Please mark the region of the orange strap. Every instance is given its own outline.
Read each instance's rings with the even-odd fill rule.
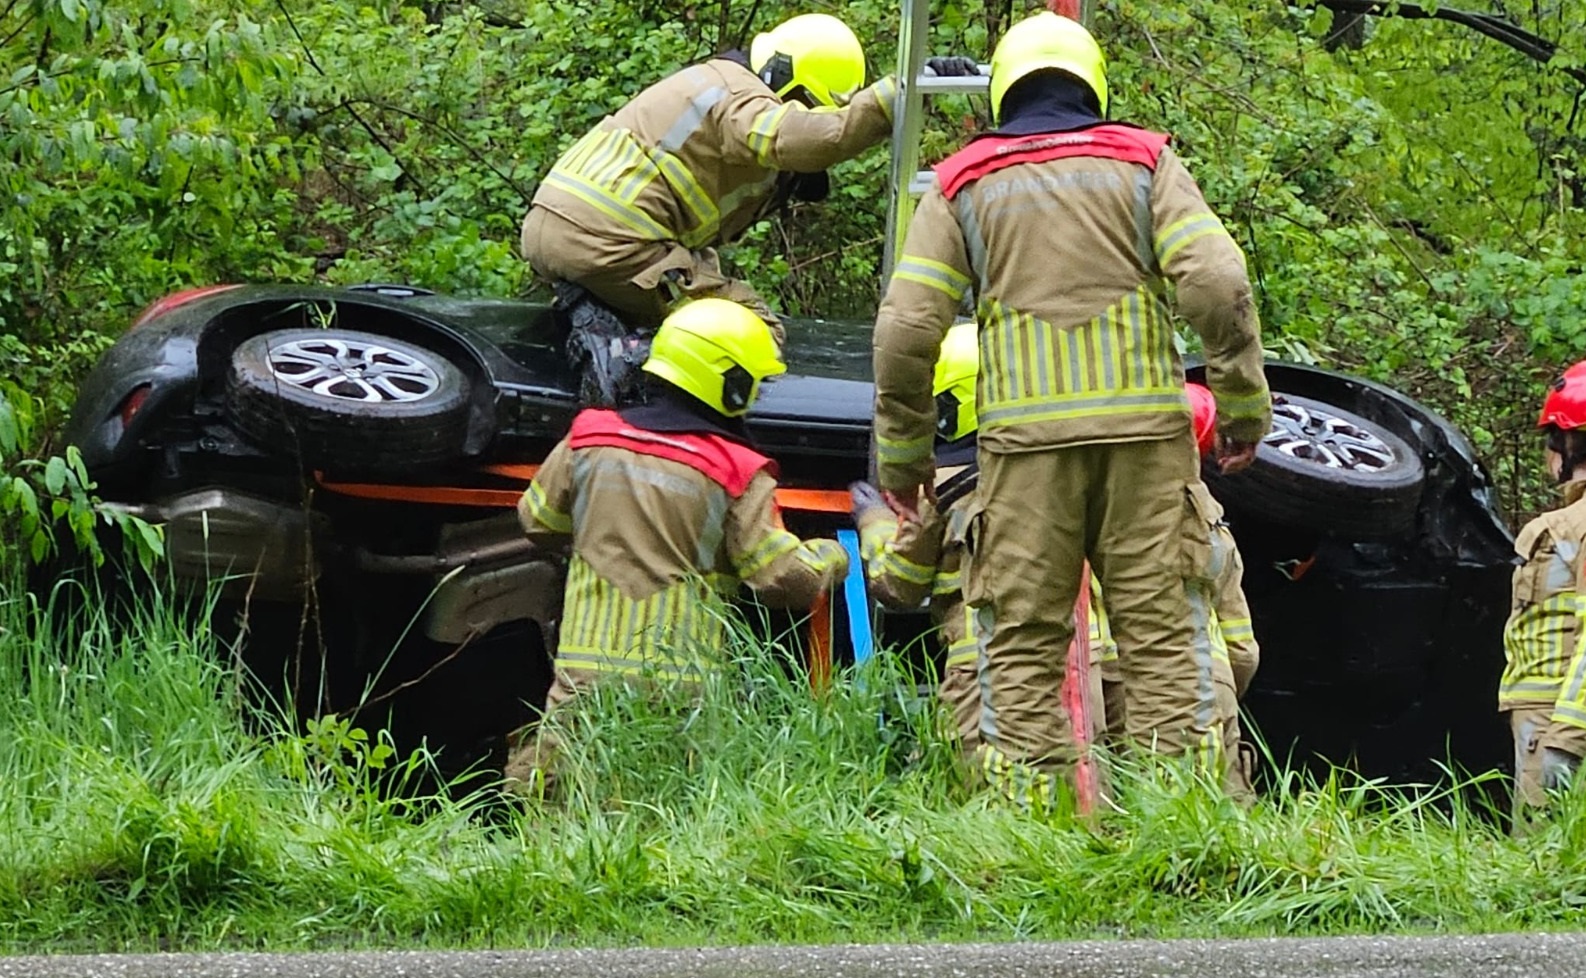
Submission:
[[[810,681],[812,690],[818,692],[827,688],[830,684],[832,676],[832,652],[833,628],[830,591],[822,590],[811,609],[808,627],[808,637]]]
[[[359,498],[432,504],[506,508],[515,508],[522,490],[435,486],[420,486],[326,481],[321,473],[316,473],[316,480],[323,489],[343,495]],[[777,502],[784,509],[803,512],[848,513],[852,507],[847,490],[798,489],[782,488],[776,491]],[[511,479],[521,479],[526,485],[538,471],[539,466],[531,464],[503,464],[485,466],[482,471]]]

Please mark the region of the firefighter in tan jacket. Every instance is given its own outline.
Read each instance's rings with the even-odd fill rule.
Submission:
[[[749,284],[724,277],[714,248],[731,240],[792,197],[818,200],[826,195],[826,169],[859,154],[890,136],[897,87],[890,76],[861,90],[866,66],[860,42],[843,22],[823,13],[797,16],[754,38],[747,56],[733,52],[693,65],[647,88],[567,149],[537,189],[522,229],[522,252],[537,276],[581,284],[639,328],[653,328],[678,296],[717,296],[743,302],[768,320],[781,341],[781,326]],[[975,68],[966,58],[930,59],[940,73],[968,73]]]
[[[1586,577],[1586,431],[1586,361],[1572,366],[1548,393],[1537,425],[1547,432],[1547,462],[1550,473],[1561,484],[1564,506],[1531,520],[1516,538],[1516,552],[1522,563],[1514,572],[1511,614],[1503,632],[1507,664],[1500,683],[1499,709],[1508,714],[1515,745],[1515,810],[1517,831],[1525,828],[1528,810],[1545,807],[1548,791],[1567,788],[1586,753]]]
[[[551,451],[518,505],[520,521],[531,538],[571,536],[571,550],[549,710],[561,708],[586,684],[611,677],[642,677],[648,681],[688,680],[713,667],[726,636],[722,608],[742,581],[771,606],[804,608],[847,571],[846,552],[832,539],[801,540],[783,528],[775,501],[774,464],[751,446],[742,422],[764,378],[784,371],[768,326],[749,309],[725,299],[701,299],[682,306],[664,321],[643,369],[653,376],[648,404],[617,410],[585,410],[575,418],[569,435]],[[507,765],[508,778],[525,783],[551,766],[555,747],[544,736],[519,737]]]
[[[1061,685],[1081,567],[1088,557],[1101,582],[1120,655],[1129,741],[1168,753],[1214,747],[1212,690],[1201,684],[1180,557],[1185,491],[1196,475],[1186,395],[1163,286],[1175,285],[1178,308],[1203,339],[1208,381],[1218,400],[1219,459],[1227,472],[1248,465],[1270,422],[1270,397],[1262,371],[1259,327],[1242,254],[1162,135],[1104,121],[1106,82],[1102,54],[1083,26],[1045,11],[1010,28],[992,56],[991,101],[1000,130],[975,140],[936,168],[937,185],[920,200],[882,306],[874,338],[880,487],[908,512],[933,479],[931,373],[944,334],[966,292],[976,296],[982,355],[978,398],[980,480],[965,539],[971,562],[965,593],[981,650],[983,771],[1017,801],[1036,801],[1073,762],[1073,739],[1061,718]]]

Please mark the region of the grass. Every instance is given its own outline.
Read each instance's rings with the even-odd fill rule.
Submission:
[[[99,611],[54,628],[12,587],[0,600],[0,865],[0,951],[72,950],[673,944],[1476,931],[1573,926],[1586,899],[1586,804],[1577,796],[1553,824],[1521,843],[1455,793],[1407,795],[1336,774],[1319,784],[1288,775],[1286,787],[1247,813],[1162,771],[1121,770],[1121,807],[1093,826],[1020,816],[968,787],[930,717],[895,700],[885,663],[816,697],[767,650],[739,640],[702,696],[601,693],[575,728],[563,800],[519,808],[486,791],[423,799],[390,787],[426,766],[426,757],[388,758],[381,744],[332,721],[300,734],[246,704],[226,650],[161,595],[148,595],[133,618],[113,624]]]

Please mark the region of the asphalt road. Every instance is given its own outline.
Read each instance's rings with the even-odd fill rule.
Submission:
[[[0,957],[0,978],[355,978],[813,978],[1183,978],[1575,978],[1586,973],[1586,935],[1535,935],[1476,937],[1289,939],[1230,941],[1152,941],[951,945],[908,945],[660,950],[573,950],[434,953],[416,952]]]

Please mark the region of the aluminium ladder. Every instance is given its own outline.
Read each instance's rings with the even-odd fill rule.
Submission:
[[[929,0],[902,0],[896,75],[899,91],[892,138],[886,234],[880,287],[884,290],[893,268],[913,211],[914,200],[932,186],[934,175],[929,169],[920,169],[920,140],[922,134],[925,96],[936,94],[977,94],[989,92],[989,65],[982,63],[980,75],[965,77],[939,77],[925,72],[924,65],[929,34]],[[1090,25],[1095,0],[1077,0],[1081,24]]]
[[[896,76],[899,88],[892,134],[888,211],[881,280],[883,291],[893,268],[913,211],[914,199],[930,187],[935,178],[933,172],[919,169],[925,95],[938,93],[971,94],[989,92],[989,66],[982,66],[981,75],[965,77],[940,77],[925,73],[924,64],[929,34],[929,0],[902,0],[902,14],[898,37],[898,59]]]

